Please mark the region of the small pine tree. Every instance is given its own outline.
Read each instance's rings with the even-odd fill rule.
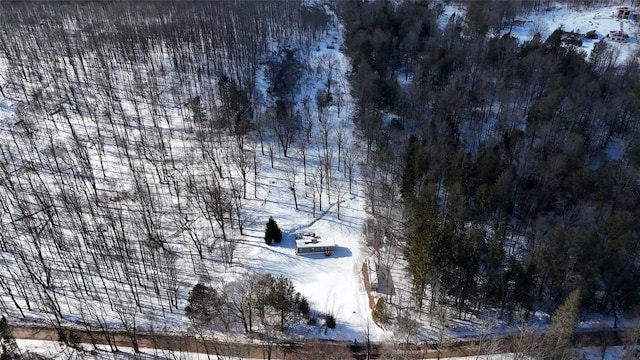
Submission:
[[[336,327],[336,320],[334,316],[330,314],[327,314],[325,319],[325,323],[328,328],[333,329]]]
[[[273,217],[270,217],[269,220],[266,225],[265,236],[265,243],[270,246],[273,242],[280,243],[282,239],[282,233]]]
[[[308,319],[310,314],[310,307],[308,302],[306,298],[305,297],[301,297],[298,302],[298,310],[302,316]]]
[[[7,360],[20,359],[21,357],[20,352],[15,339],[12,334],[11,329],[5,317],[0,318],[0,345],[1,349],[0,358],[2,360]]]

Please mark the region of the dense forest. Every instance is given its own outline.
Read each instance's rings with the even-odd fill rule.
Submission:
[[[615,49],[603,40],[588,57],[579,48],[582,36],[558,29],[546,39],[537,34],[524,44],[509,35],[508,26],[518,15],[550,5],[544,1],[470,1],[464,13],[451,15],[440,28],[442,8],[435,3],[403,2],[339,3],[339,9],[347,30],[346,49],[353,63],[352,86],[359,105],[356,123],[369,151],[367,190],[371,233],[377,236],[381,263],[390,244],[402,247],[412,279],[414,304],[430,311],[444,303],[454,307],[461,318],[485,308],[498,309],[503,315],[528,317],[536,310],[554,311],[574,290],[579,289],[581,310],[611,314],[637,306],[640,275],[637,178],[640,170],[640,147],[637,143],[640,87],[637,57],[625,64],[616,64]],[[595,3],[567,2],[576,9]]]

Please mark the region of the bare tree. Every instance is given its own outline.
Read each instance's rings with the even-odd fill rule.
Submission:
[[[337,217],[340,221],[342,203],[345,202],[345,198],[347,195],[346,187],[343,181],[335,181],[334,189],[336,197]]]
[[[268,145],[268,149],[269,157],[272,170],[274,167],[274,146],[273,142],[269,142]]]
[[[288,151],[299,131],[300,127],[300,115],[295,111],[293,103],[291,101],[277,100],[271,117],[271,129],[276,136],[280,144],[284,157],[288,157]]]
[[[303,176],[304,184],[307,185],[307,155],[308,151],[307,146],[307,141],[305,140],[300,140],[302,141],[298,141],[298,149],[299,153],[302,157],[303,169]]]
[[[139,353],[140,351],[138,340],[137,329],[137,325],[136,323],[138,312],[136,308],[131,306],[127,306],[126,304],[122,304],[118,310],[117,315],[118,315],[118,319],[126,332],[131,342],[133,348],[136,353]]]
[[[622,332],[622,340],[625,345],[624,350],[624,359],[632,359],[637,358],[637,355],[640,350],[637,344],[640,339],[640,325],[639,327],[636,320],[633,325],[625,328]],[[603,346],[603,358],[604,356],[604,351],[606,351],[606,347]],[[634,313],[638,314],[637,313],[637,309],[634,309]]]
[[[324,73],[324,84],[326,88],[326,99],[327,103],[331,103],[333,100],[333,87],[336,81],[335,79],[339,64],[337,56],[335,53],[330,52],[321,54],[318,58],[318,72]]]
[[[242,198],[247,200],[247,186],[249,173],[251,170],[253,164],[252,163],[252,159],[255,159],[255,155],[251,154],[251,150],[246,148],[244,136],[237,136],[236,148],[232,150],[232,157],[235,165],[237,169],[241,176],[243,182],[242,187]],[[255,165],[253,168],[255,172]]]
[[[342,159],[343,151],[345,144],[347,134],[346,133],[345,124],[341,122],[340,122],[336,128],[335,130],[336,140],[336,144],[338,149],[337,160],[337,171],[340,171],[340,166]]]
[[[509,346],[514,355],[514,360],[523,360],[542,356],[543,346],[543,336],[537,331],[526,324],[520,327],[517,333],[509,338]]]
[[[296,188],[297,190],[297,183],[296,185],[297,179],[296,179],[298,172],[298,168],[294,165],[290,165],[289,167],[288,165],[286,172],[286,176],[288,184],[288,188],[292,193],[296,210],[298,210],[298,204]]]
[[[257,198],[257,192],[258,176],[260,169],[260,162],[258,161],[257,154],[257,150],[255,147],[255,143],[254,146],[252,153],[252,164],[254,180],[254,198]]]
[[[230,313],[240,322],[245,333],[251,333],[253,330],[253,320],[256,294],[254,293],[255,289],[255,279],[248,275],[244,275],[241,280],[227,284],[224,289]]]
[[[304,129],[306,134],[306,140],[308,144],[311,140],[313,131],[313,127],[314,119],[312,115],[311,103],[311,99],[309,96],[305,96],[302,100],[305,123]]]
[[[343,156],[344,170],[345,175],[348,177],[349,185],[349,193],[353,195],[354,175],[355,162],[356,157],[355,154],[355,150],[350,146],[345,148]]]

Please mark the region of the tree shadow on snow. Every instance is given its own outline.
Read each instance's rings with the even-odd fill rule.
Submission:
[[[309,258],[319,259],[342,258],[351,257],[352,253],[349,248],[340,246],[337,244],[334,252],[331,256],[326,256],[323,254],[306,254],[296,255],[295,252],[296,245],[295,238],[295,231],[282,233],[282,239],[280,243],[273,242],[270,246],[263,247],[264,243],[259,243],[255,241],[239,241],[242,243],[249,246],[253,246],[265,248],[273,252],[279,252],[274,248],[291,249],[290,256],[303,256]],[[263,238],[255,235],[245,235],[249,238],[259,239],[263,240]]]
[[[272,245],[283,248],[290,249],[295,249],[296,245],[295,244],[295,232],[291,232],[283,231],[282,234],[282,239],[280,243],[275,243],[275,241]]]

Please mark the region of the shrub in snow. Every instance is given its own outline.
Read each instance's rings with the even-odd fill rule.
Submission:
[[[325,319],[325,323],[328,328],[334,329],[336,326],[336,320],[334,316],[330,314],[327,314]]]
[[[382,325],[387,324],[389,321],[389,316],[386,309],[386,306],[384,298],[379,298],[373,310],[372,311],[372,317],[374,321],[375,322]]]
[[[306,318],[309,318],[310,313],[310,309],[309,304],[306,298],[302,297],[301,297],[298,302],[298,309],[301,315]]]
[[[282,239],[282,233],[273,217],[270,217],[269,220],[266,225],[265,236],[265,243],[269,245],[273,242],[280,243]]]

